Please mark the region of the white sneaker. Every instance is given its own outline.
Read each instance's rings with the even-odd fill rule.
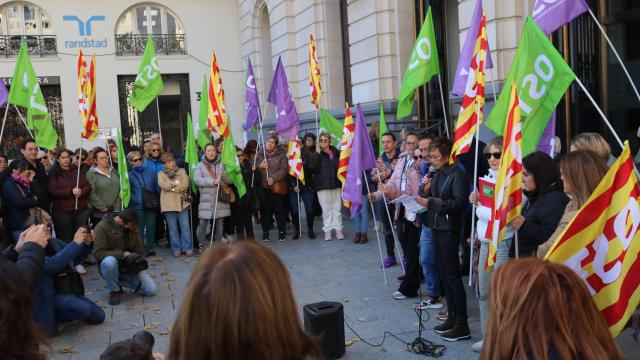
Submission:
[[[83,265],[81,264],[79,264],[75,266],[75,271],[81,275],[85,275],[87,272]]]
[[[440,309],[444,306],[440,299],[436,300],[428,296],[415,308],[422,310],[429,309]]]
[[[483,340],[480,340],[472,345],[472,350],[475,352],[481,352],[483,345]]]
[[[409,298],[403,294],[399,291],[395,291],[392,295],[393,298],[397,300],[403,300]]]

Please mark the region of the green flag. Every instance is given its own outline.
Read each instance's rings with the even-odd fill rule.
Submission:
[[[511,85],[514,81],[517,85],[522,119],[522,145],[523,157],[535,151],[545,128],[553,112],[569,86],[575,80],[575,75],[561,55],[541,30],[529,16],[525,22],[523,33],[510,70],[504,86],[496,103],[484,124],[499,135],[503,135],[508,111]]]
[[[197,140],[198,144],[204,152],[206,145],[212,142],[211,138],[211,134],[209,129],[207,125],[208,113],[208,98],[207,79],[205,74],[203,78],[202,88],[200,96],[200,101],[198,123]]]
[[[27,109],[27,127],[34,132],[35,141],[38,146],[48,149],[55,149],[58,140],[58,136],[51,122],[51,117],[49,113],[32,65],[26,51],[24,42],[21,42],[19,55],[16,61],[16,65],[8,96],[8,103],[21,106]]]
[[[379,146],[379,155],[380,155],[384,152],[383,150],[382,139],[382,135],[388,132],[388,128],[386,123],[385,116],[383,108],[382,103],[380,105],[379,126],[379,134],[378,138]]]
[[[129,101],[130,105],[140,112],[144,111],[150,102],[154,100],[163,89],[163,83],[154,47],[152,38],[149,37],[146,44],[144,53]]]
[[[235,186],[240,198],[245,195],[246,189],[242,173],[236,152],[236,146],[233,139],[232,131],[229,131],[229,136],[224,139],[221,158],[221,162],[224,167],[225,172]]]
[[[193,192],[197,193],[198,189],[194,179],[196,167],[199,161],[198,152],[194,134],[194,130],[190,113],[187,113],[187,135],[185,157],[185,163],[189,164],[189,173],[191,181],[191,187]]]
[[[426,83],[435,75],[440,74],[440,68],[435,38],[435,34],[431,11],[431,7],[429,7],[427,15],[414,45],[408,65],[404,75],[398,99],[397,114],[397,119],[401,119],[412,114],[413,108],[414,94],[416,89]]]
[[[128,173],[126,155],[123,147],[121,130],[122,129],[118,128],[117,144],[118,164],[118,170],[120,181],[120,197],[123,208],[128,207],[130,200],[131,194],[129,177]]]
[[[337,148],[339,148],[342,137],[343,127],[343,123],[331,115],[328,111],[324,109],[320,109],[320,124],[319,124],[321,132],[325,131],[331,134],[331,145]]]

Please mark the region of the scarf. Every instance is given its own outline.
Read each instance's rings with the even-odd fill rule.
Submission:
[[[273,150],[269,151],[270,150],[266,150],[266,155],[267,153],[268,157],[272,157],[275,156],[277,151],[278,151],[278,147],[276,146]]]
[[[164,169],[163,171],[167,176],[169,179],[173,179],[177,173],[179,169],[175,168],[177,169],[171,170]]]
[[[207,163],[212,165],[215,164],[216,160],[217,160],[217,156],[214,156],[214,159],[210,160],[205,156],[204,158],[203,156],[203,160]]]
[[[30,190],[30,187],[31,181],[27,179],[25,179],[16,174],[12,173],[11,176],[12,180],[16,183],[20,185],[25,188],[25,189]]]

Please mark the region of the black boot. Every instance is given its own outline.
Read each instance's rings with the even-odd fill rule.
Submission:
[[[312,213],[306,213],[306,220],[308,228],[308,236],[310,239],[314,239],[317,237],[316,236],[313,230],[314,220],[314,214]]]
[[[280,242],[284,242],[286,239],[286,232],[284,231],[279,231],[278,237],[277,241]]]
[[[298,226],[294,226],[294,234],[293,232],[292,239],[294,240],[298,240],[300,236],[300,230]]]
[[[263,231],[263,241],[265,242],[269,242],[270,240],[269,235],[269,231]]]
[[[449,313],[447,319],[441,324],[435,327],[434,326],[434,331],[439,334],[443,334],[453,329],[456,324],[455,317],[455,315],[452,310],[449,310]]]
[[[456,322],[452,329],[442,334],[442,339],[453,342],[460,340],[466,340],[471,338],[471,336],[467,321],[460,321]]]

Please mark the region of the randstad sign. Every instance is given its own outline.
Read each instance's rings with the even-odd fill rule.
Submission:
[[[105,16],[94,15],[90,17],[85,21],[81,20],[78,16],[73,15],[63,15],[63,21],[74,22],[78,25],[78,35],[83,38],[76,40],[68,40],[64,41],[64,47],[72,49],[79,48],[104,48],[108,45],[106,36],[104,39],[94,38],[89,38],[92,34],[92,23],[95,21],[105,21]]]

